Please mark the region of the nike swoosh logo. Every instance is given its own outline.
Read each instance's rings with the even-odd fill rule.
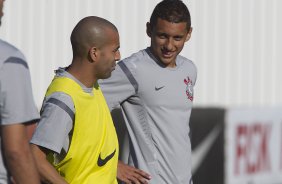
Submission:
[[[165,87],[166,86],[157,87],[156,85],[155,90],[157,91]]]
[[[193,151],[192,154],[192,173],[195,173],[205,158],[216,139],[219,135],[221,131],[221,125],[218,125],[213,128],[213,129],[205,138],[205,139],[201,141]]]
[[[114,153],[112,153],[103,159],[101,157],[101,153],[100,153],[97,161],[97,165],[100,167],[104,166],[112,157],[113,159],[114,154],[115,156],[116,150],[116,149],[112,152]]]

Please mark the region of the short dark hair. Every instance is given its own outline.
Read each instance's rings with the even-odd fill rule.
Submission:
[[[180,0],[164,0],[159,3],[156,6],[153,11],[150,19],[150,23],[151,27],[154,27],[157,23],[157,19],[160,18],[169,22],[178,23],[182,22],[186,22],[187,24],[187,30],[189,30],[191,26],[191,20],[190,13],[186,5]]]
[[[118,32],[116,26],[107,20],[103,18],[95,16],[89,16],[80,20],[74,28],[71,34],[70,40],[72,45],[73,50],[73,54],[77,56],[81,56],[85,55],[88,51],[88,48],[93,46],[94,45],[97,47],[101,47],[105,44],[108,39],[108,35],[107,35],[105,30],[109,28],[117,32]]]

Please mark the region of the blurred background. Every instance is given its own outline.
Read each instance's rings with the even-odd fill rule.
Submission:
[[[198,69],[198,76],[195,89],[194,106],[191,121],[193,157],[198,158],[210,155],[215,157],[207,157],[199,163],[194,162],[194,184],[223,184],[275,184],[282,183],[282,116],[281,106],[282,102],[282,43],[282,0],[183,0],[187,5],[191,13],[193,30],[192,37],[183,50],[181,54],[194,61]],[[54,75],[53,71],[59,67],[68,66],[73,58],[69,39],[72,29],[81,18],[91,15],[100,16],[107,19],[116,25],[120,33],[121,54],[124,58],[139,50],[149,46],[149,39],[146,34],[146,24],[153,9],[160,0],[5,0],[4,14],[0,31],[0,37],[18,47],[25,55],[30,68],[33,87],[33,92],[36,104],[40,108],[46,89]],[[201,150],[199,146],[205,140],[209,140],[209,152]]]

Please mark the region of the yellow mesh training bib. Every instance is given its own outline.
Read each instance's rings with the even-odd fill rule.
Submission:
[[[51,162],[60,174],[60,175],[64,177],[66,181],[72,184],[116,184],[117,165],[118,159],[118,141],[116,133],[108,107],[99,86],[93,88],[93,95],[84,92],[80,85],[71,79],[64,77],[55,77],[47,90],[46,97],[55,92],[63,92],[71,96],[75,107],[75,119],[73,127],[73,132],[69,149],[67,154],[63,160],[57,164],[51,161]]]

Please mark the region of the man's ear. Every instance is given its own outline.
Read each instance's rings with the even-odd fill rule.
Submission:
[[[186,37],[186,38],[185,42],[189,41],[189,40],[191,37],[192,32],[193,28],[191,26],[190,28]]]
[[[89,62],[93,63],[93,62],[97,61],[98,55],[98,51],[97,47],[91,47],[89,50],[88,56],[89,60]]]
[[[149,21],[148,23],[147,21],[146,28],[146,32],[149,37],[151,37],[152,32],[152,28]]]

